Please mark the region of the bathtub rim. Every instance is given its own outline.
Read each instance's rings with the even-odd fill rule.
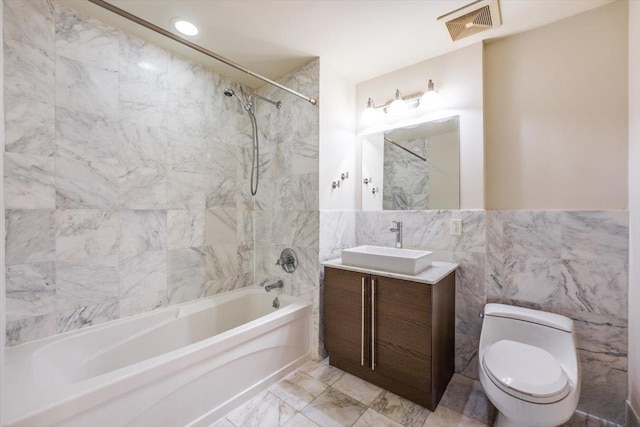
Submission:
[[[293,296],[274,293],[274,297],[291,299],[291,303],[278,310],[211,337],[178,349],[69,385],[62,395],[58,394],[55,398],[47,400],[43,405],[9,413],[5,410],[3,424],[20,424],[34,417],[41,417],[48,413],[57,413],[60,421],[112,399],[123,393],[137,389],[157,379],[171,375],[181,370],[232,349],[273,329],[294,321],[305,316],[311,316],[312,303]],[[263,288],[255,285],[199,299],[170,306],[150,312],[144,313],[33,341],[6,349],[5,352],[15,353],[20,350],[30,355],[47,344],[72,337],[94,332],[135,319],[159,314],[157,310],[169,311],[191,306],[184,315],[191,314],[218,305],[246,294],[265,292]],[[17,384],[24,383],[19,397],[27,396],[31,386],[37,388],[39,392],[48,392],[55,395],[56,389],[42,387],[34,381],[31,358],[19,358],[19,371],[29,372],[30,376],[28,382],[16,377],[16,369],[10,369],[11,374],[5,376],[5,390],[11,390]],[[16,396],[15,393],[3,393],[3,406],[7,409],[12,406],[9,396]]]

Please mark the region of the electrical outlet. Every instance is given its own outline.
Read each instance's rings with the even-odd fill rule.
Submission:
[[[451,219],[450,226],[450,234],[454,236],[460,236],[462,232],[462,220],[460,219]]]

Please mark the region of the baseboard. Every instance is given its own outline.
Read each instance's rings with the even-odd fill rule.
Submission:
[[[633,408],[628,400],[627,399],[626,410],[626,423],[627,427],[640,427],[640,417]]]

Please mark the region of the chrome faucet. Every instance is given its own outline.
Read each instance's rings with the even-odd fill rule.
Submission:
[[[391,221],[396,224],[396,228],[391,228],[390,231],[396,233],[396,248],[402,248],[403,244],[403,239],[402,235],[403,231],[403,223],[400,221]]]
[[[278,281],[272,284],[267,285],[266,284],[264,288],[266,292],[269,292],[273,289],[279,288],[282,289],[284,285],[283,280],[278,280]]]

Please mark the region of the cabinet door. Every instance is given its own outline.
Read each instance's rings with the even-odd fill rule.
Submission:
[[[324,328],[325,346],[329,353],[332,362],[337,361],[358,367],[362,366],[367,367],[369,363],[369,335],[366,318],[370,315],[367,302],[369,297],[369,275],[360,273],[330,268],[325,268],[324,303]]]
[[[422,389],[421,395],[428,394],[431,387],[431,285],[377,276],[372,276],[372,298],[375,308],[372,325],[374,332],[371,358],[375,371],[382,375],[392,378],[418,393]]]

